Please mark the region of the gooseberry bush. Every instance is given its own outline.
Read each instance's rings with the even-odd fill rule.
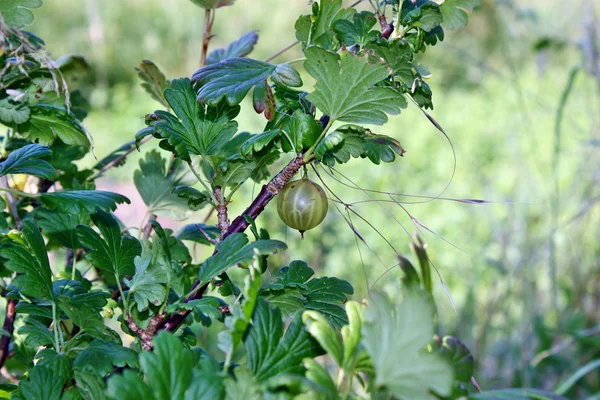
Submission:
[[[286,250],[286,243],[270,238],[268,227],[260,226],[260,214],[279,193],[278,210],[283,222],[303,232],[319,224],[327,212],[327,197],[323,187],[307,178],[308,167],[340,164],[393,162],[405,153],[398,141],[363,126],[381,126],[411,103],[441,130],[426,110],[433,108],[428,69],[414,58],[444,39],[444,29],[462,28],[479,0],[391,0],[363,2],[372,9],[359,11],[336,0],[313,2],[310,14],[299,16],[294,28],[305,57],[285,63],[272,64],[284,51],[264,62],[248,57],[259,37],[250,31],[223,49],[209,50],[212,22],[220,7],[231,6],[234,0],[191,0],[205,11],[206,22],[200,68],[189,77],[168,80],[152,61],[143,61],[137,70],[144,88],[160,107],[146,115],[144,130],[89,169],[76,163],[92,150],[91,136],[83,127],[87,103],[69,79],[88,64],[82,58],[70,55],[54,61],[46,51],[42,39],[24,30],[41,0],[0,3],[0,122],[6,127],[1,146],[0,272],[5,311],[0,348],[0,362],[5,380],[0,397],[15,399],[291,399],[384,398],[415,399],[495,398],[479,391],[473,376],[473,356],[460,340],[439,333],[430,266],[423,242],[418,237],[413,244],[418,267],[399,254],[402,276],[398,299],[375,293],[363,300],[352,300],[352,283],[333,277],[317,277],[307,262],[296,260],[285,266],[273,265],[273,254]],[[139,222],[143,229],[126,228],[111,212],[130,199],[120,194],[96,189],[96,183],[108,169],[122,165],[133,151],[157,138],[160,149],[146,152],[132,178],[146,206],[148,219]],[[263,132],[252,134],[242,131],[236,121],[242,102],[251,93],[254,110],[266,118]],[[256,197],[245,199],[249,207],[233,219],[227,207],[248,180],[264,184]],[[217,334],[219,355],[197,348],[197,334],[208,327]],[[188,245],[213,247],[211,257],[194,260]],[[178,233],[160,226],[160,218],[188,221]],[[199,209],[216,215],[216,225],[197,222]],[[315,84],[305,84],[295,66],[303,67]]]

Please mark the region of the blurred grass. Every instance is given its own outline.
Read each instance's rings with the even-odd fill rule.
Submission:
[[[485,199],[492,203],[479,205],[440,200],[425,202],[415,198],[395,196],[412,216],[453,245],[424,230],[430,254],[457,305],[455,313],[440,284],[436,282],[441,332],[458,335],[472,349],[478,362],[477,380],[485,388],[519,385],[550,388],[600,352],[599,335],[576,335],[582,330],[598,329],[600,302],[600,184],[599,132],[600,84],[587,71],[577,75],[564,109],[559,153],[554,155],[554,132],[558,107],[572,68],[583,63],[579,46],[585,36],[590,5],[600,5],[596,2],[486,0],[465,30],[449,33],[441,45],[427,51],[423,61],[431,67],[435,110],[431,113],[449,134],[458,160],[455,177],[444,197]],[[153,59],[170,78],[192,75],[199,62],[203,25],[203,12],[188,1],[129,0],[108,6],[98,0],[54,0],[36,12],[37,20],[29,29],[44,38],[55,57],[72,51],[83,54],[94,68],[87,90],[94,107],[84,123],[95,139],[95,154],[100,158],[129,139],[143,126],[143,116],[159,107],[138,86],[133,68],[143,59]],[[320,274],[341,276],[355,285],[357,300],[366,295],[367,287],[397,262],[394,252],[376,232],[354,215],[351,219],[368,244],[357,247],[357,240],[332,204],[325,224],[307,233],[303,242],[296,232],[286,230],[271,206],[257,224],[268,227],[274,238],[287,238],[290,248],[277,265],[299,257],[307,260]],[[338,170],[363,188],[415,195],[438,196],[451,177],[454,156],[447,140],[411,105],[402,114],[375,131],[395,136],[409,152],[393,164],[370,166],[366,160],[354,160]],[[252,57],[264,59],[295,40],[293,28],[295,17],[310,10],[305,1],[264,1],[238,0],[235,6],[219,9],[211,48],[221,47],[249,30],[260,29],[260,40]],[[417,229],[397,203],[357,203],[354,209],[371,222],[398,252],[409,253],[410,235]],[[139,155],[134,155],[124,167],[110,171],[104,184],[135,198],[129,183]],[[348,204],[371,199],[366,193],[343,186],[319,169],[327,185]],[[239,118],[241,130],[260,132],[265,120],[247,109]],[[375,286],[393,293],[398,291],[400,271],[393,267]],[[250,182],[233,199],[231,214],[242,211],[255,189]],[[547,37],[564,40],[564,46],[533,52],[534,42]],[[553,299],[550,242],[554,238],[558,297]],[[600,376],[591,374],[583,383],[586,390],[600,390]],[[558,196],[559,207],[553,232],[551,200]],[[574,336],[573,343],[553,355],[553,347]],[[293,59],[301,55],[296,47],[276,61]],[[556,157],[561,161],[557,174],[558,194],[552,179]],[[545,350],[551,355],[534,366],[533,359]],[[389,201],[389,196],[372,194],[373,198]],[[205,212],[200,211],[194,220],[202,219]],[[307,90],[313,85],[306,79]]]

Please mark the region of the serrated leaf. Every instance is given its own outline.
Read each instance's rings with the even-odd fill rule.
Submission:
[[[271,130],[263,132],[259,134],[252,135],[247,141],[242,144],[241,149],[241,153],[244,155],[250,155],[255,152],[259,152],[272,143],[280,136],[282,132],[278,130]]]
[[[151,265],[152,257],[150,254],[146,254],[143,258],[139,256],[135,257],[134,261],[135,267],[135,274],[131,280],[124,280],[129,288],[129,293],[132,294],[137,307],[140,312],[148,308],[149,304],[159,305],[165,300],[167,292],[164,284],[168,282],[168,273],[159,265]]]
[[[456,338],[449,336],[444,336],[439,344],[439,353],[447,360],[448,360],[454,371],[454,380],[465,383],[469,383],[474,372],[474,358],[470,351],[466,346],[466,345]]]
[[[195,211],[200,209],[204,206],[210,201],[209,196],[202,192],[196,189],[189,186],[184,185],[180,185],[175,187],[171,192],[180,198],[187,200],[187,204],[189,209]]]
[[[191,0],[192,2],[193,3],[203,8],[208,9],[213,9],[232,5],[236,1],[234,0]]]
[[[77,118],[71,113],[63,108],[40,104],[35,107],[31,108],[30,118],[26,124],[19,125],[15,127],[16,131],[31,141],[46,145],[54,143],[55,135],[65,143],[71,145],[77,145],[89,148],[90,144],[87,133]]]
[[[49,330],[47,326],[37,320],[32,318],[28,318],[23,326],[18,329],[18,334],[26,336],[24,342],[26,346],[32,347],[36,348],[42,346],[46,346],[54,344],[54,338],[53,333]]]
[[[303,49],[314,43],[323,48],[333,50],[338,47],[335,42],[332,27],[336,21],[344,19],[351,20],[356,11],[351,8],[342,8],[342,0],[323,0],[318,3],[313,3],[313,15],[304,15],[299,18],[295,24],[296,32],[296,38],[303,43]]]
[[[251,88],[265,81],[275,70],[276,66],[265,62],[248,58],[231,58],[215,64],[205,66],[196,71],[192,76],[192,82],[199,88],[197,97],[199,101],[213,106],[219,103],[224,99],[232,106],[240,104]]]
[[[35,144],[28,144],[10,153],[5,161],[0,163],[0,176],[11,174],[24,174],[33,175],[41,178],[53,180],[58,179],[58,173],[55,168],[50,165],[47,161],[40,159],[51,155],[51,151],[48,147]]]
[[[13,279],[12,284],[20,289],[21,293],[27,296],[38,298],[52,299],[52,273],[49,263],[44,241],[38,228],[32,220],[24,220],[22,227],[23,235],[29,247],[12,240],[9,244],[3,245],[0,249],[0,256],[7,259],[4,263],[4,266],[19,275]]]
[[[342,51],[341,56],[315,46],[306,49],[307,60],[304,65],[309,74],[316,79],[315,90],[306,97],[318,108],[334,120],[359,123],[381,125],[388,121],[386,114],[395,115],[399,114],[401,108],[405,108],[407,104],[405,98],[398,92],[390,87],[372,87],[390,75],[388,69],[381,63],[371,64],[367,57],[354,56],[349,51]]]
[[[74,324],[79,327],[80,331],[84,331],[94,338],[106,338],[108,334],[101,312],[110,297],[110,293],[99,290],[88,291],[79,281],[67,280],[60,280],[53,282],[53,292],[58,306]]]
[[[282,138],[282,150],[286,152],[293,150],[299,152],[306,148],[310,148],[315,143],[324,128],[310,115],[298,109],[290,116],[287,131],[292,143],[290,144],[287,138]]]
[[[0,4],[0,12],[6,24],[10,26],[14,26],[18,28],[22,28],[26,25],[31,24],[34,20],[34,16],[30,9],[38,8],[42,6],[42,0],[3,0]]]
[[[63,246],[72,249],[77,249],[81,247],[75,229],[78,224],[87,224],[89,217],[85,214],[70,214],[54,210],[50,210],[40,207],[35,210],[34,216],[37,223],[42,230],[45,236]]]
[[[343,45],[348,46],[359,45],[363,46],[372,40],[378,37],[380,33],[376,31],[370,31],[377,24],[377,19],[373,13],[367,11],[363,11],[353,15],[352,20],[341,19],[334,22],[332,27],[338,39]]]
[[[247,365],[259,382],[264,381],[279,374],[286,374],[301,373],[304,369],[302,362],[304,358],[312,358],[322,353],[319,346],[304,328],[301,318],[301,314],[297,312],[284,335],[281,311],[272,307],[263,299],[259,297],[252,319],[253,323],[249,329],[245,342],[248,361]]]
[[[30,109],[25,103],[21,102],[15,102],[9,98],[5,98],[0,101],[0,122],[3,122],[5,124],[22,124],[28,121],[30,114]]]
[[[475,7],[481,5],[481,0],[446,0],[440,5],[440,9],[443,16],[443,26],[451,30],[466,27],[468,20],[468,16],[467,12],[472,12]]]
[[[204,231],[207,235],[213,239],[217,239],[221,235],[221,231],[217,227],[203,224],[201,222],[196,224],[187,224],[177,233],[176,237],[181,240],[186,241],[194,241],[192,242],[208,245],[213,245],[208,240],[202,231]]]
[[[192,353],[185,349],[179,339],[168,333],[160,333],[154,340],[154,352],[143,352],[140,356],[141,367],[153,390],[156,398],[163,399],[182,399],[189,384],[193,365]]]
[[[179,159],[174,159],[170,168],[166,168],[167,161],[162,157],[158,151],[153,150],[145,154],[144,158],[139,160],[139,168],[134,173],[134,183],[144,202],[148,207],[148,213],[153,214],[175,220],[182,220],[187,218],[191,213],[188,199],[183,198],[174,192],[174,189],[180,185],[189,185],[195,183],[196,181],[185,164]]]
[[[175,115],[164,111],[157,111],[153,114],[156,118],[148,122],[155,133],[167,140],[167,144],[178,156],[186,161],[191,161],[190,154],[201,155],[212,155],[218,153],[222,148],[233,136],[237,129],[237,122],[233,121],[240,111],[240,106],[230,106],[223,102],[210,103],[215,106],[206,106],[198,102],[194,91],[188,78],[182,78],[171,81],[171,88],[164,90],[164,95]]]
[[[79,225],[76,229],[79,240],[84,247],[88,249],[86,256],[95,267],[108,271],[120,276],[129,275],[133,275],[134,271],[134,265],[133,261],[135,257],[141,254],[141,245],[138,240],[126,234],[122,236],[118,222],[111,214],[100,211],[91,215],[92,220],[101,232],[102,237],[92,229],[90,227]]]
[[[247,263],[252,261],[255,255],[263,255],[272,254],[287,249],[285,243],[275,240],[260,240],[249,243],[246,235],[242,233],[235,233],[219,243],[216,247],[217,253],[204,261],[200,268],[199,279],[201,284],[207,283],[213,278],[223,272],[228,268],[234,265]]]
[[[347,300],[347,296],[353,294],[353,287],[346,281],[332,277],[326,277],[311,279],[315,273],[305,262],[296,260],[291,262],[289,266],[283,267],[279,270],[279,275],[271,284],[261,288],[261,294],[269,301],[282,306],[282,310],[290,316],[299,310],[305,310],[309,309],[321,312],[335,327],[340,328],[348,322],[342,303]]]
[[[73,360],[64,353],[58,353],[53,349],[45,348],[36,355],[37,362],[36,366],[44,367],[51,371],[62,380],[65,381],[73,377]]]
[[[243,57],[251,53],[258,40],[258,31],[255,30],[247,33],[229,44],[223,49],[217,49],[210,52],[206,59],[206,65],[214,64],[226,60],[226,59]]]
[[[170,87],[170,83],[166,80],[165,76],[153,62],[149,60],[143,60],[139,67],[135,67],[138,76],[142,81],[141,85],[152,98],[167,107],[169,106],[163,94],[164,89]]]
[[[378,57],[384,60],[388,67],[393,71],[395,76],[401,79],[404,84],[410,87],[414,78],[413,77],[413,67],[412,63],[413,56],[413,52],[408,42],[404,40],[396,40],[390,41],[383,39],[377,39],[379,40],[369,42],[366,46],[367,49],[373,52]]]
[[[402,2],[402,25],[409,27],[416,27],[421,29],[426,32],[430,31],[441,24],[443,19],[442,13],[438,4],[432,1],[427,1],[416,4],[410,1]]]
[[[74,362],[74,370],[94,372],[102,377],[107,376],[113,372],[115,366],[120,367],[128,366],[132,368],[139,368],[139,364],[137,355],[135,351],[113,343],[105,342],[98,340],[93,340],[78,356]]]
[[[233,187],[242,183],[250,178],[257,165],[253,160],[244,160],[240,159],[238,160],[225,162],[219,166],[217,173],[212,183],[215,185],[223,187]]]
[[[393,162],[397,155],[403,156],[405,151],[397,140],[388,136],[374,134],[369,130],[359,126],[350,125],[346,125],[337,129],[324,138],[322,142],[317,146],[315,153],[316,157],[321,160],[325,165],[332,166],[336,163],[345,163],[349,161],[351,157],[358,158],[367,158],[375,164],[380,164],[380,162]]]
[[[58,192],[46,193],[41,194],[39,198],[43,206],[52,210],[57,209],[72,214],[91,213],[99,209],[103,211],[112,211],[116,210],[118,204],[130,204],[130,200],[123,195],[111,192],[96,190],[71,190]]]
[[[47,368],[40,366],[35,366],[29,373],[28,380],[20,382],[19,387],[21,397],[25,400],[58,400],[61,398],[63,386],[66,381],[58,376],[52,371]]]
[[[437,355],[424,350],[426,344],[430,342],[433,335],[433,310],[425,295],[415,291],[405,291],[402,303],[398,306],[390,302],[385,296],[373,294],[365,313],[365,321],[363,327],[363,344],[371,357],[376,373],[375,384],[381,388],[385,388],[395,395],[401,398],[436,399],[437,397],[431,394],[430,389],[443,396],[450,395],[453,382],[452,368]]]

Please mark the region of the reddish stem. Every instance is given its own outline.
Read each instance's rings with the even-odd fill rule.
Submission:
[[[246,210],[233,221],[223,236],[223,239],[235,233],[243,232],[249,225],[245,218],[246,214],[254,220],[262,213],[266,206],[305,164],[303,154],[296,157],[273,178],[268,184],[264,185],[258,195]],[[159,323],[159,329],[170,331],[176,330],[183,321],[189,314],[190,310],[184,310],[177,314],[172,315]],[[197,291],[186,299],[185,302],[201,298],[206,290],[207,286],[206,284]],[[192,290],[196,289],[200,281],[196,281],[192,287]]]
[[[8,358],[10,341],[14,330],[14,322],[16,311],[16,307],[17,301],[8,298],[6,306],[6,314],[3,326],[3,330],[9,334],[7,335],[3,335],[0,341],[0,369],[3,366],[7,358]]]

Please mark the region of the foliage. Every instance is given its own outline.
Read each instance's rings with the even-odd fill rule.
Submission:
[[[147,209],[139,231],[124,225],[110,212],[130,200],[119,194],[94,189],[106,166],[129,155],[132,143],[118,149],[89,171],[73,164],[90,150],[90,140],[74,107],[63,73],[46,57],[41,39],[18,29],[18,17],[3,22],[0,122],[10,128],[4,138],[0,178],[24,173],[37,181],[35,188],[3,187],[4,224],[0,240],[0,271],[9,283],[3,291],[18,313],[5,319],[16,318],[19,328],[5,322],[0,362],[11,361],[20,386],[6,386],[11,399],[141,398],[360,398],[491,398],[499,393],[477,393],[470,384],[474,371],[472,354],[460,340],[448,336],[440,337],[429,261],[422,241],[414,240],[420,271],[403,261],[402,303],[396,304],[385,295],[374,293],[362,305],[349,299],[355,291],[348,281],[334,277],[314,277],[315,272],[305,261],[292,261],[270,280],[266,277],[288,245],[272,238],[266,228],[258,229],[254,218],[297,172],[308,165],[347,163],[353,158],[369,159],[372,163],[393,162],[405,152],[396,139],[377,133],[359,124],[382,125],[412,100],[422,109],[432,108],[431,91],[424,81],[429,71],[412,57],[443,38],[442,25],[450,29],[463,27],[476,1],[416,2],[389,2],[397,34],[385,33],[386,15],[377,7],[371,12],[342,7],[342,0],[322,0],[296,22],[296,35],[303,45],[304,67],[316,83],[310,92],[303,91],[303,82],[292,63],[273,64],[248,57],[258,38],[253,31],[224,48],[204,55],[207,62],[190,78],[167,79],[154,63],[145,60],[137,70],[148,96],[166,108],[145,116],[146,127],[135,136],[138,147],[154,136],[169,158],[154,149],[141,159],[132,179]],[[270,165],[281,156],[293,160],[265,186],[244,214],[229,222],[228,207],[237,190],[248,180],[261,181],[271,177]],[[238,113],[251,89],[255,111],[266,114],[265,130],[255,134],[238,131]],[[218,225],[190,223],[175,236],[155,218],[186,219],[205,206],[217,212]],[[197,346],[198,322],[216,329],[220,354],[211,354]],[[210,17],[233,1],[192,0]],[[506,390],[500,395],[528,398],[560,396],[530,389]],[[190,252],[183,240],[206,246],[209,254]],[[136,338],[129,347],[122,345],[126,334]],[[565,392],[575,384],[570,380],[558,389]],[[325,353],[330,363],[314,360]],[[255,240],[242,232],[249,226]],[[357,124],[333,127],[338,122]],[[383,19],[381,32],[374,27]],[[9,356],[9,340],[15,350]],[[211,37],[207,25],[206,44]]]

